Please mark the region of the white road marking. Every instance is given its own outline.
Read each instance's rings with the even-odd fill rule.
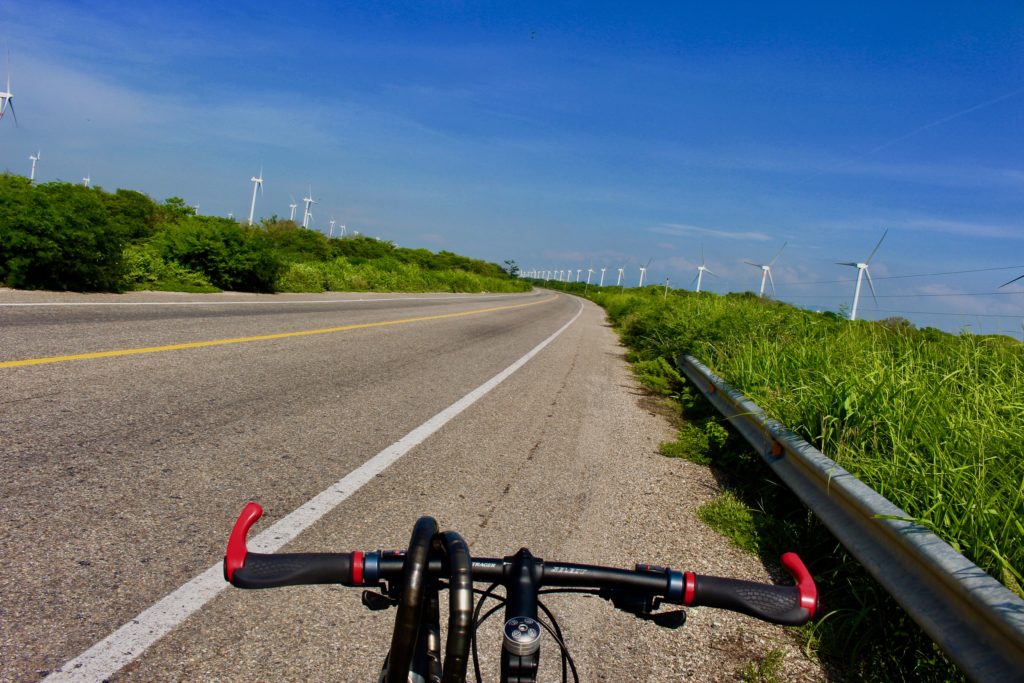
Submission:
[[[62,665],[43,680],[53,682],[91,683],[106,679],[142,655],[144,651],[196,612],[228,586],[223,577],[222,562],[218,562],[144,611],[83,653]],[[295,538],[405,454],[424,441],[518,370],[572,325],[582,314],[583,306],[580,302],[578,311],[567,323],[511,365],[391,445],[249,541],[249,547],[256,552],[274,552]]]
[[[82,302],[0,302],[0,307],[78,307],[101,306],[208,306],[227,305],[232,306],[243,305],[283,305],[347,303],[368,303],[386,301],[459,301],[471,297],[475,300],[486,299],[503,298],[499,295],[470,295],[466,297],[389,297],[346,299],[251,301],[230,301],[226,300],[129,302],[104,302],[100,301]]]

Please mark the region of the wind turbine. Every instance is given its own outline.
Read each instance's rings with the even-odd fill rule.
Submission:
[[[5,91],[0,92],[0,121],[8,109],[10,109],[15,125],[17,125],[17,118],[13,106],[13,96],[10,85],[10,54],[8,50],[7,61],[8,70],[7,77],[7,83]]]
[[[877,299],[869,271],[869,264],[887,234],[887,228],[867,259],[863,262],[837,262],[838,265],[842,265],[854,267],[858,268],[858,273],[853,304],[851,311],[850,320],[855,320],[859,301],[862,281],[866,274],[871,293],[877,304]]]
[[[775,262],[785,247],[787,243],[784,242],[782,246],[772,259],[766,264],[760,264],[748,261],[743,262],[761,269],[762,273],[759,296],[764,297],[766,280],[771,284],[773,296],[775,293],[775,288],[771,272],[771,267]]]
[[[291,194],[290,196],[291,202],[289,205],[290,211],[290,220],[294,223],[295,216],[295,212],[298,205],[295,203],[294,198]]]
[[[600,270],[601,275],[600,278],[600,282],[599,287],[603,287],[604,285],[603,284],[607,267],[602,267]]]
[[[329,238],[333,238],[334,227],[336,223],[336,220],[332,217],[329,223],[330,223],[330,227]]]
[[[311,185],[307,196],[302,199],[305,205],[304,210],[304,216],[302,225],[304,228],[308,226],[311,215],[309,210],[311,205],[317,203],[311,196]]]
[[[717,274],[713,273],[710,269],[706,267],[702,245],[701,247],[701,263],[698,267],[698,273],[695,278],[696,282],[696,291],[698,294],[701,290],[702,280],[705,271],[710,275],[717,277]]]
[[[257,187],[259,188],[261,195],[263,192],[263,188],[262,165],[258,177],[255,176],[251,178],[251,182],[254,184],[248,224],[252,227],[253,223],[254,213],[256,198]]]
[[[646,272],[650,263],[654,259],[650,259],[645,266],[640,267],[640,271],[639,288],[643,287],[644,280]]]
[[[621,286],[622,279],[624,274],[624,267],[619,267],[618,270],[618,274],[617,279],[616,286]]]
[[[88,188],[89,187],[91,182],[91,178],[90,175],[86,175],[88,176],[83,177],[83,183],[84,187]]]
[[[344,238],[346,234],[346,225],[344,224],[340,224],[340,233],[339,238]]]
[[[31,164],[30,181],[34,181],[35,177],[37,161],[41,158],[41,152],[37,151],[36,155],[30,155],[29,158],[32,162]]]

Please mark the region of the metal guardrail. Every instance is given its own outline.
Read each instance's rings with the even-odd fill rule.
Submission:
[[[1024,681],[1024,601],[923,526],[906,520],[909,515],[775,420],[691,356],[681,356],[676,363],[705,396],[753,446],[782,481],[797,494],[833,534],[943,650],[971,680],[982,682]]]

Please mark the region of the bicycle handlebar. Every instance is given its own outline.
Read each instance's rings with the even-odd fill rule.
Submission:
[[[813,618],[818,608],[817,588],[800,558],[794,553],[785,553],[781,559],[782,565],[796,582],[796,586],[784,586],[682,572],[652,565],[639,564],[632,570],[580,564],[538,561],[542,568],[541,585],[546,587],[585,588],[596,589],[619,608],[635,614],[648,613],[662,603],[694,607],[703,606],[731,610],[768,622],[785,625],[801,625]],[[251,501],[241,513],[232,530],[224,563],[224,578],[238,588],[256,589],[309,584],[340,584],[352,587],[380,587],[383,581],[393,582],[401,579],[405,560],[405,551],[265,554],[249,552],[245,543],[248,530],[262,514],[262,508]],[[509,580],[513,557],[503,558],[472,558],[469,566],[473,582],[504,583]],[[447,559],[433,557],[426,563],[427,575],[433,578],[450,577]]]

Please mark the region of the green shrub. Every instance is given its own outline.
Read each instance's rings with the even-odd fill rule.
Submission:
[[[218,291],[203,274],[189,270],[174,262],[166,262],[152,245],[132,245],[125,249],[124,256],[125,268],[124,283],[127,289],[142,290],[200,292],[213,292]]]
[[[227,290],[262,292],[272,292],[283,265],[273,250],[273,243],[265,231],[242,226],[230,219],[201,216],[189,216],[161,230],[154,239],[154,244],[163,258],[205,275],[214,286]]]
[[[67,183],[52,183],[33,185],[25,178],[5,174],[0,176],[0,281],[15,288],[83,291],[119,291],[122,287],[124,234],[113,224],[101,198],[101,191]]]

